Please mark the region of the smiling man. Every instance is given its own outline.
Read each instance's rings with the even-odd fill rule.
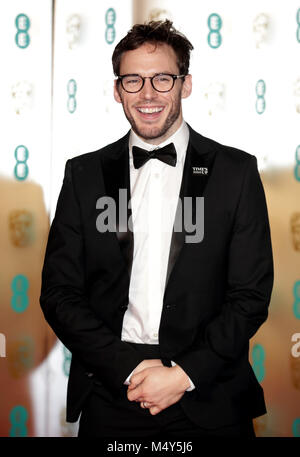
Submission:
[[[126,58],[121,60],[119,69],[115,67],[115,72],[119,75],[115,85],[114,98],[123,105],[125,115],[133,130],[138,136],[154,145],[158,145],[175,133],[179,128],[182,122],[182,112],[181,99],[189,96],[192,88],[191,75],[186,74],[178,75],[179,69],[175,52],[172,47],[164,43],[157,44],[149,42],[142,45],[138,49],[126,51]]]
[[[168,20],[135,25],[114,49],[113,58],[115,100],[121,103],[131,128],[125,137],[97,151],[81,155],[67,161],[64,180],[50,232],[44,264],[40,302],[47,320],[59,338],[72,353],[67,402],[67,421],[74,422],[80,417],[79,437],[215,436],[255,437],[251,419],[266,413],[263,393],[249,362],[249,341],[267,317],[273,282],[273,262],[268,217],[264,193],[254,155],[222,145],[197,133],[183,120],[182,99],[191,95],[192,79],[188,69],[192,44]],[[117,209],[122,209],[121,190],[126,191],[126,212],[128,224],[123,224],[117,210],[113,231],[99,225],[99,198],[114,202]],[[199,208],[196,203],[199,198],[205,199],[204,237],[193,240],[185,235],[190,231],[184,223],[179,231],[174,228],[187,214],[193,222],[198,219]],[[188,198],[191,205],[182,205]]]

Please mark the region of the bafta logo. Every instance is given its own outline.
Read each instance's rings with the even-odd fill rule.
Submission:
[[[34,343],[31,337],[27,336],[21,337],[14,341],[7,342],[7,354],[8,368],[10,373],[13,378],[18,379],[25,375],[33,368],[34,364]]]
[[[150,10],[149,17],[149,21],[158,21],[162,20],[171,19],[171,14],[168,10],[164,9],[156,8],[154,8]]]
[[[255,18],[253,22],[253,32],[256,44],[256,46],[258,49],[262,47],[262,45],[266,43],[270,26],[270,20],[268,15],[264,13],[259,13]]]
[[[222,82],[214,81],[216,82],[211,82],[206,89],[204,93],[204,97],[206,102],[207,107],[207,111],[209,115],[210,116],[220,111],[223,111],[225,107],[225,86]]]
[[[21,115],[32,107],[33,88],[32,84],[27,81],[19,81],[12,85],[11,94],[14,110],[17,115]]]
[[[81,24],[81,19],[79,15],[78,14],[74,14],[68,17],[66,24],[66,32],[69,49],[74,49],[78,44],[80,40]]]
[[[296,251],[300,251],[300,213],[293,213],[291,217],[290,224],[292,236],[292,240],[294,248]]]
[[[33,216],[29,211],[25,210],[13,210],[9,215],[9,230],[12,244],[17,247],[24,247],[30,245],[32,242],[34,237],[33,234]]]

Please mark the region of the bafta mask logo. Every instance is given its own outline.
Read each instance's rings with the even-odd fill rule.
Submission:
[[[29,245],[33,242],[34,238],[34,233],[33,214],[26,210],[13,210],[9,215],[9,229],[11,241],[14,246],[19,247],[24,247]]]
[[[270,26],[270,19],[268,15],[264,13],[259,13],[255,18],[253,22],[253,32],[257,48],[261,48],[263,44],[265,44],[267,40]]]
[[[293,214],[292,214],[290,222],[291,229],[292,239],[293,246],[296,251],[300,251],[300,213],[295,213]]]
[[[219,82],[211,82],[208,86],[204,94],[205,100],[207,105],[207,109],[208,113],[210,116],[224,109],[225,101],[225,86],[223,83]]]
[[[162,21],[167,19],[171,19],[171,14],[168,10],[164,9],[156,8],[154,8],[150,10],[149,17],[149,21]]]
[[[28,110],[32,108],[33,87],[32,84],[27,81],[19,81],[12,85],[11,94],[14,110],[17,115],[22,115]]]
[[[34,364],[34,342],[31,336],[20,336],[19,338],[13,341],[8,341],[7,346],[7,356],[8,368],[10,373],[13,378],[18,379],[27,374],[33,368]]]
[[[69,49],[74,49],[78,44],[80,40],[81,24],[81,19],[79,15],[75,14],[72,15],[68,17],[66,24],[66,32]]]

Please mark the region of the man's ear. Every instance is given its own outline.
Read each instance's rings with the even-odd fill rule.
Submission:
[[[119,86],[117,80],[114,80],[114,96],[115,100],[119,103],[123,103],[122,102],[119,92]]]
[[[187,75],[186,75],[184,80],[182,88],[182,92],[181,97],[184,98],[188,98],[192,91],[192,76],[193,75],[189,74]]]

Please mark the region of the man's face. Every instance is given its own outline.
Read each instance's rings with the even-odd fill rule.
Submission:
[[[137,135],[148,142],[154,144],[159,144],[173,134],[179,127],[182,121],[182,115],[181,98],[185,98],[189,96],[191,92],[191,75],[187,75],[184,82],[180,79],[176,80],[172,90],[164,93],[158,92],[153,88],[149,79],[146,79],[142,90],[136,93],[128,93],[122,88],[121,84],[117,85],[115,81],[114,95],[117,102],[122,103],[125,115]],[[120,75],[131,74],[138,74],[144,77],[151,77],[156,74],[161,73],[165,73],[179,75],[179,70],[176,61],[176,54],[170,46],[165,44],[160,44],[156,46],[150,43],[146,43],[137,49],[125,52],[121,58]],[[155,110],[149,113],[149,108]],[[148,112],[143,112],[146,108]]]

